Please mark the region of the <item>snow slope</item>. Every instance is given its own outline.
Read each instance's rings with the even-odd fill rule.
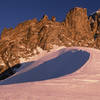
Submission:
[[[25,66],[19,70],[16,74],[9,78],[1,82],[0,83],[0,100],[100,100],[100,84],[99,86],[100,78],[100,51],[95,49],[87,48],[79,48],[75,47],[73,48],[65,48],[49,53],[43,57],[36,61],[32,63],[32,62],[27,66]]]

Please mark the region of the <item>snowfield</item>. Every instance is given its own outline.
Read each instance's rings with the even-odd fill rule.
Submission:
[[[39,57],[40,58],[32,62],[28,62],[22,65],[22,66],[18,71],[16,74],[5,80],[0,82],[0,100],[100,100],[100,54],[100,50],[90,48],[76,47],[71,47],[67,48],[63,47],[63,48],[56,49],[51,51],[52,52],[47,53],[43,56]]]

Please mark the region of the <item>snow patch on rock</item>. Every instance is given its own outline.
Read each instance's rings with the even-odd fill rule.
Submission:
[[[27,58],[20,58],[20,63],[31,62],[31,61],[35,61],[48,54],[49,53],[54,52],[61,49],[66,48],[65,46],[61,46],[53,45],[53,47],[49,52],[46,50],[41,49],[43,48],[38,47],[35,49],[34,49],[33,53],[34,51],[34,55],[31,56]]]

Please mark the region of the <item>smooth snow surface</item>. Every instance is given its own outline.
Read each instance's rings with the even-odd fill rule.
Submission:
[[[78,48],[74,47],[76,48],[65,48],[49,53],[43,57],[38,60],[27,64],[27,66],[22,67],[16,74],[9,78],[5,80],[0,82],[0,100],[100,100],[100,84],[99,86],[100,80],[100,51],[95,49],[85,48]]]

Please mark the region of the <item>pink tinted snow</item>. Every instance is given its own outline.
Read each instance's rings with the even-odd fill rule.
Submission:
[[[86,51],[90,53],[90,55],[89,59],[80,69],[73,73],[68,75],[63,76],[58,78],[54,78],[49,80],[32,82],[28,82],[17,84],[4,85],[0,85],[0,100],[100,100],[100,84],[99,86],[100,80],[100,51],[95,49],[89,48],[80,48],[74,47],[76,48],[69,48],[63,49],[56,51],[55,52],[45,56],[41,59],[26,67],[22,67],[24,68],[22,69],[13,76],[11,78],[14,79],[15,79],[18,74],[20,76],[21,73],[24,73],[30,70],[34,67],[39,66],[39,64],[43,64],[42,63],[51,59],[53,59],[60,55],[61,55],[66,52],[72,50],[74,51],[75,49],[80,50]],[[11,79],[9,78],[10,79],[7,79],[0,83],[4,84],[3,83],[3,82],[6,83]]]

